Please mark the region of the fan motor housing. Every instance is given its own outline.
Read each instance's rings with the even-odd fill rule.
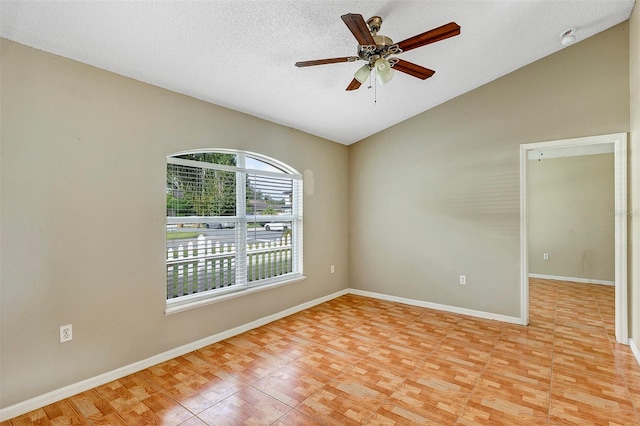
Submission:
[[[376,44],[374,50],[373,47],[358,45],[358,57],[366,61],[372,62],[381,57],[386,57],[390,53],[388,48],[394,44],[391,38],[383,35],[373,35],[373,38]]]
[[[381,47],[389,46],[393,44],[393,40],[388,37],[383,35],[374,35],[373,37],[375,41],[376,45],[376,46]]]

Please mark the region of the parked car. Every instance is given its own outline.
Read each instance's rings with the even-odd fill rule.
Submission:
[[[289,229],[289,225],[288,223],[280,222],[271,222],[264,225],[264,229],[267,231],[284,231],[285,229]]]
[[[206,228],[215,229],[234,229],[235,227],[235,223],[233,222],[211,222],[203,224]]]

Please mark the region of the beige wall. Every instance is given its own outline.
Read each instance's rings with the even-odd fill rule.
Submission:
[[[525,143],[629,131],[629,44],[628,23],[623,24],[583,41],[384,131],[352,146],[350,152],[350,286],[354,288],[516,317],[520,316],[520,268],[519,145]],[[467,286],[458,285],[460,274],[467,275]],[[437,78],[424,84],[439,84]]]
[[[0,399],[2,408],[201,339],[348,287],[348,148],[264,121],[4,40],[1,45],[1,129],[2,157],[1,264]],[[165,155],[181,150],[214,147],[243,149],[274,157],[305,173],[304,224],[304,266],[306,281],[165,317]],[[58,343],[58,326],[73,323],[74,341],[63,344]],[[330,275],[330,264],[335,264],[336,272]]]
[[[631,214],[629,228],[630,243],[629,258],[629,281],[631,289],[629,298],[631,319],[630,334],[636,346],[640,348],[640,7],[637,1],[630,20],[630,59],[630,127],[631,131],[629,144],[630,150],[630,200],[629,207]]]
[[[595,280],[614,281],[615,275],[614,154],[600,154],[529,161],[527,171],[529,273]],[[549,253],[549,259],[544,261],[543,254]]]

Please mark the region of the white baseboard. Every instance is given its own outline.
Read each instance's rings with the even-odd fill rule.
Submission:
[[[486,312],[457,307],[418,300],[394,296],[356,289],[349,289],[348,292],[352,294],[406,304],[416,306],[437,310],[492,320],[516,324],[522,324],[521,318]]]
[[[581,283],[594,284],[612,286],[616,285],[614,281],[602,280],[589,279],[583,278],[569,277],[559,276],[540,274],[536,274],[530,273],[528,276],[531,278],[535,278],[556,280],[567,281]]]
[[[631,349],[633,354],[634,354],[635,358],[639,365],[640,365],[640,351],[633,340],[632,339],[628,339],[629,341],[629,345]]]
[[[88,379],[58,389],[4,408],[0,408],[0,421],[4,421],[56,402],[93,388],[97,387],[155,365],[185,354],[217,342],[234,336],[277,320],[349,293],[349,289],[345,289],[313,300],[251,322],[216,334],[153,356],[148,358]]]

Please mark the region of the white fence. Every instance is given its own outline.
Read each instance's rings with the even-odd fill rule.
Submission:
[[[214,289],[232,286],[236,284],[236,254],[235,245],[206,239],[203,234],[197,238],[197,244],[190,242],[185,246],[180,244],[177,249],[167,248],[167,299]],[[292,272],[292,248],[290,237],[286,235],[277,240],[247,244],[247,282],[256,281],[281,275]]]

